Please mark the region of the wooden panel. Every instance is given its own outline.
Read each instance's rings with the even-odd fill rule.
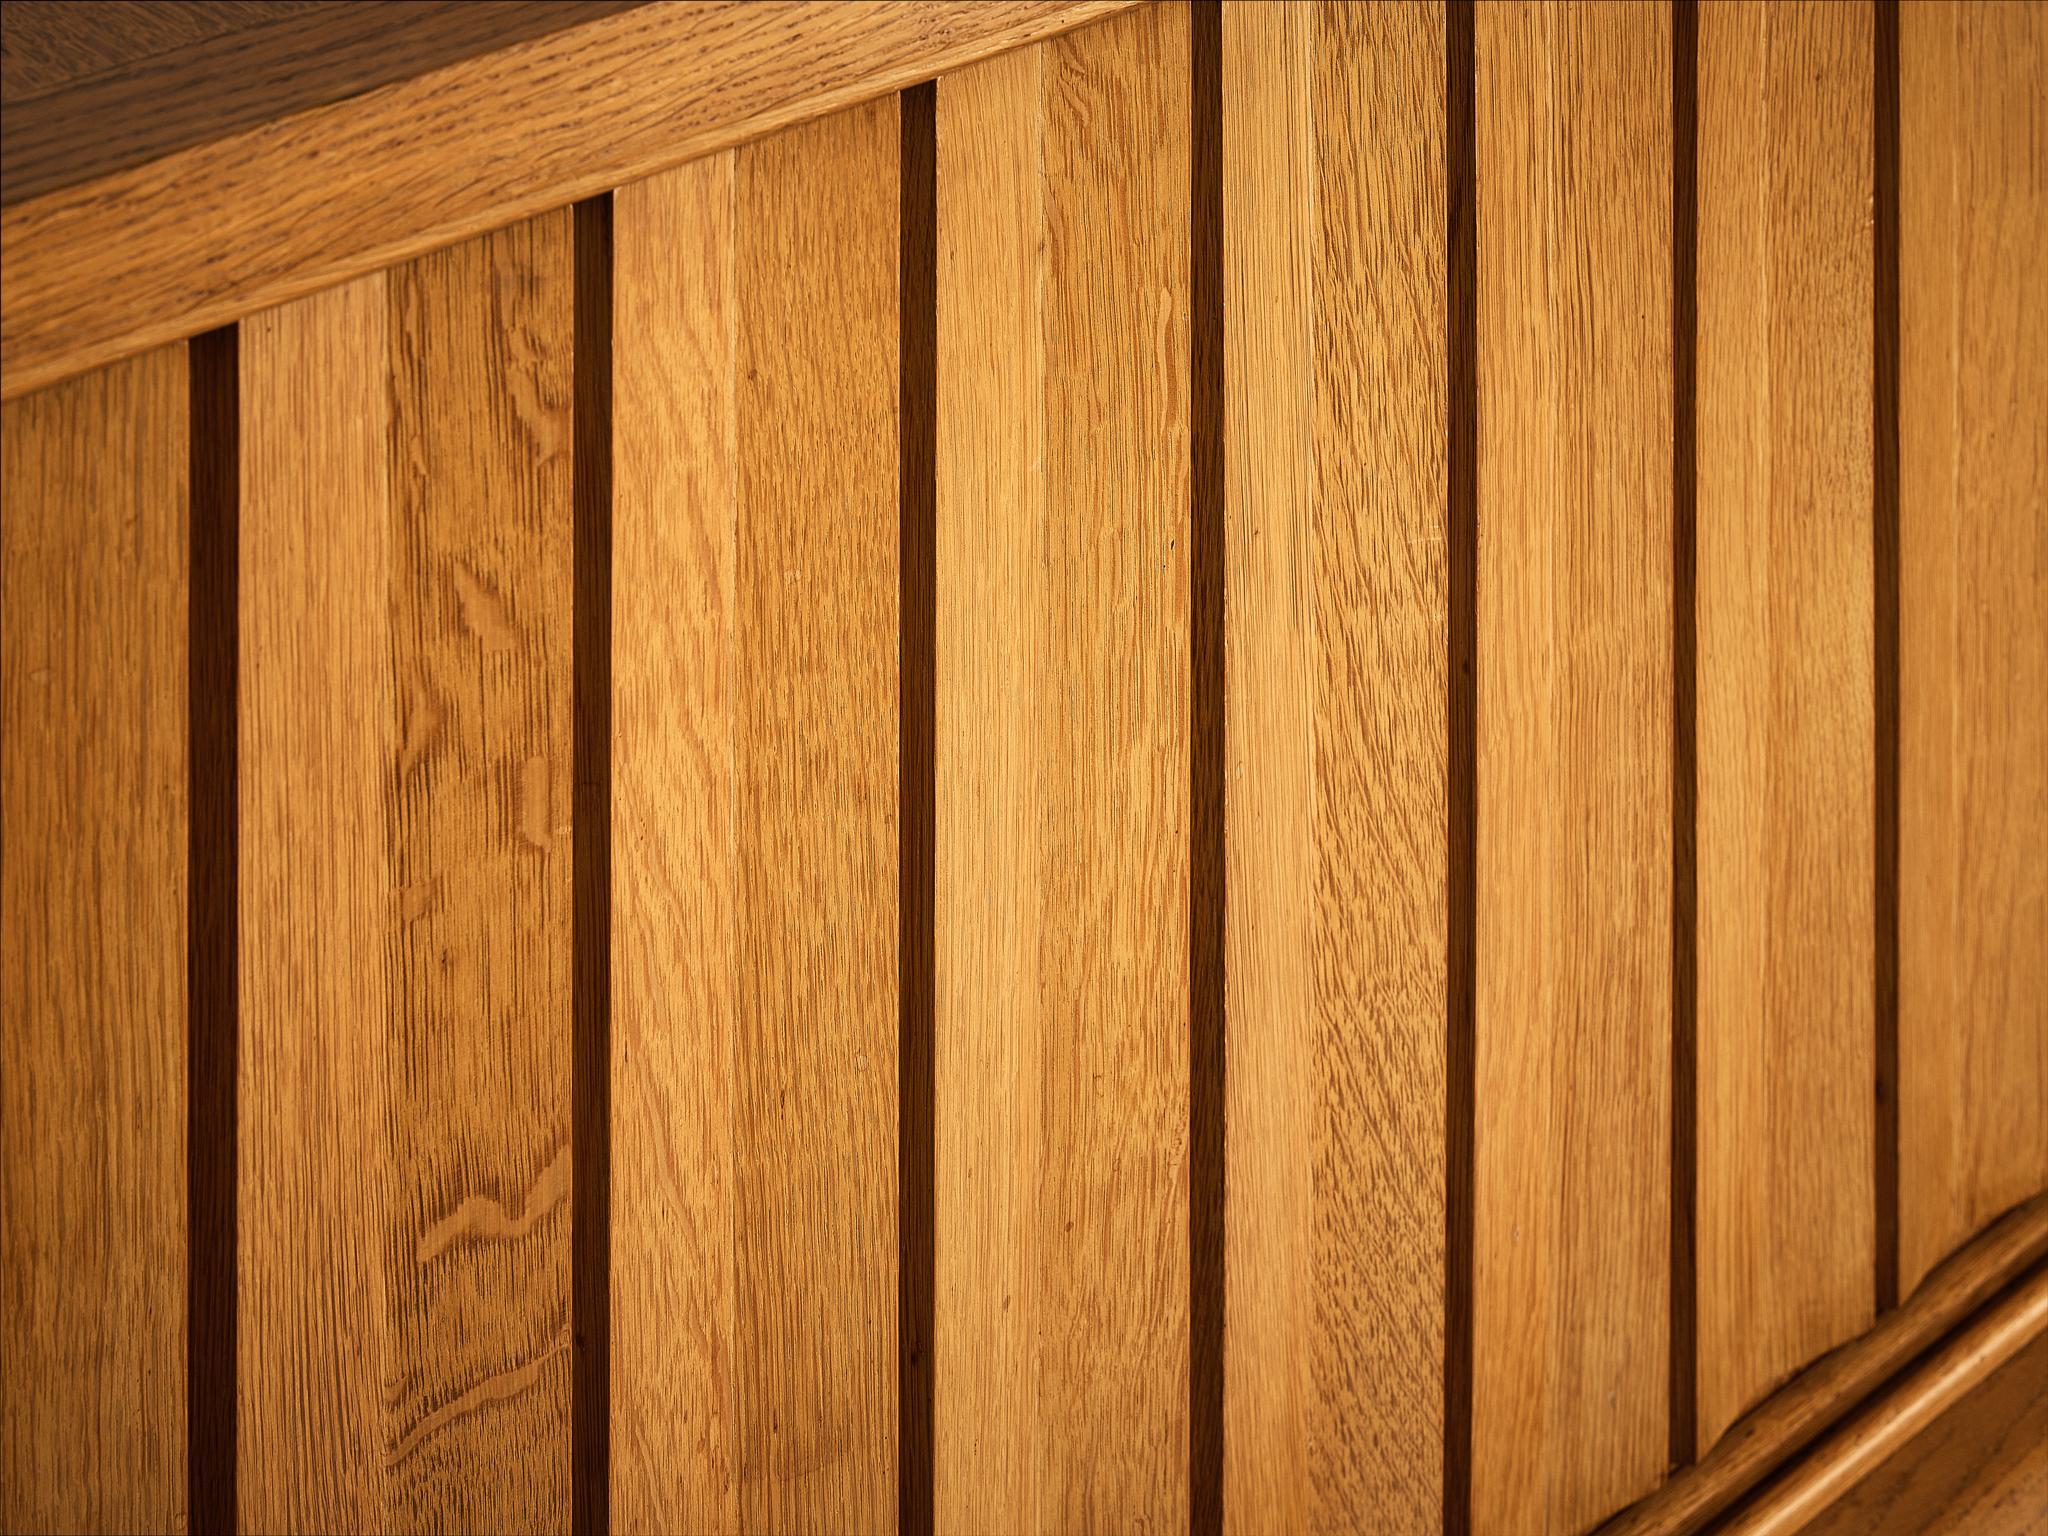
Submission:
[[[69,0],[13,0],[0,15],[0,83],[9,106],[57,91],[77,81],[136,66],[148,60],[299,13],[327,7],[326,0],[109,0],[84,8]]]
[[[384,1091],[391,1063],[387,782],[396,741],[389,620],[395,542],[389,485],[388,282],[377,276],[254,318],[241,329],[242,447],[241,968],[240,1132],[249,1168],[240,1196],[239,1504],[242,1521],[253,1531],[369,1529],[384,1521],[382,1371],[390,1340],[384,1266],[375,1238],[386,1230],[391,1200]]]
[[[9,205],[145,163],[207,141],[366,93],[501,48],[507,48],[630,6],[635,0],[499,0],[484,6],[461,0],[387,0],[367,6],[329,1],[315,5],[280,5],[263,14],[237,19],[183,47],[150,52],[28,100],[5,97],[10,130],[0,152],[0,202]],[[152,9],[172,13],[189,7],[159,3]]]
[[[1225,1511],[1231,1530],[1438,1530],[1442,1523],[1444,1427],[1448,750],[1445,36],[1440,4],[1228,8],[1224,18],[1229,614],[1229,1108]]]
[[[2041,247],[2048,238],[2048,10],[2038,5],[1928,4],[1900,8],[1900,898],[1899,977],[1900,1293],[1908,1293],[1933,1263],[1999,1211],[2048,1186],[2048,713],[2048,391],[2048,319],[2039,300]]]
[[[1601,1536],[1692,1536],[1826,1431],[2048,1253],[2048,1193],[2008,1216],[1937,1268],[1907,1302],[1882,1314],[1874,1327],[1846,1345],[1827,1354],[1743,1418],[1698,1461],[1675,1472],[1657,1491],[1602,1528]]]
[[[2048,1334],[2048,1270],[2037,1269],[1864,1408],[1724,1525],[1727,1536],[1789,1536],[1812,1529],[1818,1518],[1901,1453],[1909,1452],[1924,1431],[1937,1427],[1999,1369]],[[2036,1506],[2021,1524],[2005,1523],[2008,1531],[2035,1530],[2041,1510]],[[1939,1520],[1912,1529],[1942,1528]],[[1998,1530],[1988,1517],[1979,1529]],[[1903,1521],[1888,1528],[1904,1532]]]
[[[566,209],[253,323],[243,381],[244,807],[242,1253],[244,1519],[261,1529],[567,1528],[570,1460],[571,630],[571,223]]]
[[[615,574],[614,1207],[615,1517],[623,1530],[874,1531],[894,1524],[897,1487],[897,408],[898,110],[894,99],[806,126],[620,193],[615,206]]]
[[[0,393],[8,398],[147,346],[191,334],[817,116],[852,105],[1134,5],[1138,0],[674,0],[614,14],[227,135],[7,207],[0,215]]]
[[[2048,1502],[2048,1334],[2043,1334],[1871,1471],[1801,1532],[1806,1536],[2019,1536],[2037,1531]]]
[[[0,1298],[0,1525],[9,1530],[183,1530],[187,1517],[186,1301],[188,396],[186,348],[175,345],[6,406],[1,418],[0,539],[0,984],[4,984],[0,1090]]]
[[[936,1493],[941,1529],[1179,1528],[1188,1520],[1189,710],[1189,15],[1167,7],[1136,12],[984,70],[941,79],[938,92],[938,273],[936,1017]]]
[[[1812,7],[1771,0],[1770,4],[1702,7],[1699,18],[1697,351],[1697,1038],[1698,1446],[1704,1451],[1743,1410],[1810,1360],[1868,1327],[1875,1309],[1874,724],[1872,424],[1872,7],[1859,3]]]
[[[1666,1449],[1670,1122],[1671,694],[1670,16],[1664,6],[1498,4],[1477,8],[1475,37],[1478,216],[1478,738],[1473,1529],[1482,1532],[1576,1531],[1647,1490],[1662,1473]]]

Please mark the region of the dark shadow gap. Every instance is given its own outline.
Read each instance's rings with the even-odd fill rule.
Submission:
[[[238,332],[231,326],[194,337],[188,346],[190,543],[188,634],[189,739],[187,1196],[189,1237],[187,1371],[189,1529],[196,1533],[231,1533],[236,1527],[237,986],[238,820],[237,812],[239,485]]]
[[[1874,880],[1875,1121],[1874,1125],[1875,1299],[1879,1313],[1899,1305],[1898,1134],[1899,691],[1899,328],[1899,90],[1898,19],[1896,0],[1880,0],[1875,17],[1873,172],[1873,302]]]
[[[1447,465],[1448,635],[1446,1147],[1444,1372],[1444,1529],[1459,1536],[1470,1527],[1474,1224],[1476,909],[1476,652],[1477,484],[1476,239],[1474,112],[1474,15],[1470,0],[1455,0],[1446,14],[1446,293],[1448,416]]]
[[[1226,889],[1225,850],[1225,490],[1223,145],[1220,6],[1206,0],[1191,7],[1190,386],[1191,780],[1190,925],[1189,1498],[1190,1529],[1197,1536],[1220,1532],[1224,1513],[1226,1044],[1225,989]]]
[[[1697,1118],[1697,926],[1696,833],[1697,792],[1696,617],[1697,47],[1698,14],[1694,0],[1680,0],[1673,9],[1672,76],[1672,242],[1671,345],[1673,364],[1672,421],[1672,589],[1673,745],[1671,771],[1671,1118],[1669,1386],[1669,1460],[1674,1467],[1690,1464],[1697,1455],[1697,1269],[1696,1256]]]
[[[927,1536],[934,1523],[933,1440],[934,1222],[934,932],[935,826],[936,206],[935,86],[927,81],[901,96],[899,351],[900,596],[899,823],[899,1375],[898,1386],[899,1530],[903,1536]]]
[[[610,1498],[611,1048],[612,609],[612,198],[607,194],[575,205],[573,364],[573,749],[574,771],[573,837],[572,1302],[576,1346],[572,1395],[572,1489],[574,1530],[594,1536],[609,1530]]]

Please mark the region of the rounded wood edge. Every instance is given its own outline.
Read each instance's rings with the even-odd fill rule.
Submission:
[[[2048,1330],[2048,1268],[2037,1268],[2011,1293],[1991,1307],[1896,1386],[1834,1432],[1725,1526],[1726,1536],[1793,1536],[1997,1370]]]
[[[1900,1307],[1884,1315],[1871,1330],[1820,1359],[1739,1420],[1701,1460],[1676,1472],[1658,1489],[1600,1526],[1598,1536],[1693,1536],[1788,1465],[1861,1406],[1872,1401],[1916,1359],[1996,1301],[2000,1292],[2048,1255],[2048,1191],[2015,1208],[1938,1266]]]
[[[0,213],[0,399],[9,399],[462,240],[1149,2],[1145,0],[800,0],[744,8],[693,0],[619,12],[12,205]]]

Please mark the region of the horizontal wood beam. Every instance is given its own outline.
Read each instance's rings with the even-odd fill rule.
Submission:
[[[1132,7],[1135,0],[675,0],[603,13],[344,97],[253,121],[235,113],[230,131],[76,181],[52,172],[48,191],[0,202],[0,397],[8,398],[787,126]],[[285,44],[297,23],[284,21],[221,42],[253,72],[252,36]],[[37,99],[37,120],[51,122],[56,94]],[[101,78],[78,84],[81,102],[108,88]]]

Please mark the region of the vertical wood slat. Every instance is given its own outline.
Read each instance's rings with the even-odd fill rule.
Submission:
[[[1475,1531],[1578,1531],[1651,1488],[1665,1467],[1669,1295],[1672,470],[1670,13],[1664,6],[1480,6],[1475,37],[1478,216],[1478,694],[1472,1523]]]
[[[620,1530],[878,1530],[895,1519],[897,1464],[897,444],[898,108],[894,99],[819,121],[624,190],[615,199],[615,698],[613,1302],[614,1517]]]
[[[567,1528],[570,1497],[571,624],[571,215],[564,209],[252,321],[243,379],[243,919],[242,1234],[244,1519],[257,1528]]]
[[[0,420],[0,864],[0,1042],[0,1240],[6,1264],[0,1354],[0,1524],[8,1529],[171,1530],[187,1524],[186,1172],[188,831],[187,680],[189,545],[187,348],[181,344],[150,352],[6,404]]]
[[[1900,715],[1899,974],[1899,1294],[1908,1296],[1934,1264],[2003,1210],[2048,1186],[2048,709],[2048,391],[2048,324],[2040,300],[2040,253],[2048,235],[2048,16],[2040,6],[1932,2],[1900,7],[1899,704]]]
[[[938,83],[937,787],[935,988],[936,1314],[935,1498],[940,1529],[1179,1528],[1188,1518],[1190,700],[1189,433],[1190,34],[1187,14],[1162,6],[1126,15]]]
[[[1448,371],[1446,315],[1445,14],[1440,4],[1229,8],[1224,23],[1228,414],[1230,995],[1226,1524],[1230,1530],[1435,1530],[1442,1527],[1448,915]]]
[[[1872,449],[1872,7],[1704,6],[1699,31],[1697,571],[1698,701],[1698,1450],[1709,1448],[1738,1414],[1813,1358],[1859,1333],[1874,1319],[1874,745]]]

